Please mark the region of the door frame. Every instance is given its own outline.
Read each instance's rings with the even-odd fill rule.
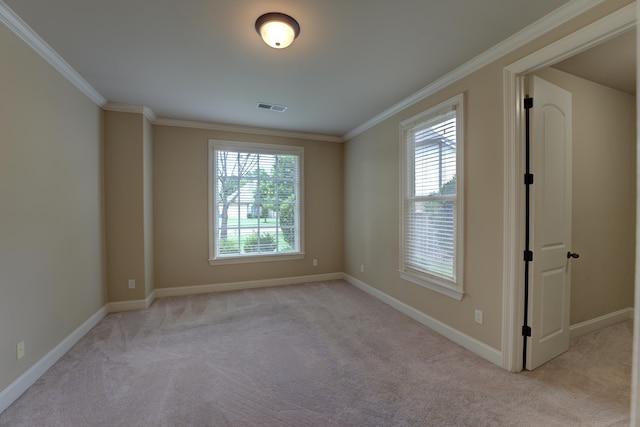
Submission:
[[[526,75],[563,60],[632,29],[636,26],[636,1],[603,18],[505,67],[503,73],[504,157],[503,215],[504,219],[503,248],[503,265],[502,344],[503,368],[516,373],[523,369],[522,362],[523,344],[522,329],[524,313],[524,263],[523,259],[525,222],[524,201],[525,187],[523,183],[524,170],[524,109],[522,103],[526,94],[524,80]],[[636,279],[636,297],[640,292],[640,288]]]

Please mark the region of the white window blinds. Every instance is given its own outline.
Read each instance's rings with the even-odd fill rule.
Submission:
[[[459,171],[459,153],[458,128],[460,104],[453,102],[434,109],[403,123],[404,153],[405,158],[404,173],[402,232],[402,246],[401,272],[411,276],[410,280],[416,279],[435,283],[437,287],[444,287],[458,290],[460,286],[458,280],[459,270],[458,265],[460,261],[458,244],[459,238],[459,187],[458,183]]]

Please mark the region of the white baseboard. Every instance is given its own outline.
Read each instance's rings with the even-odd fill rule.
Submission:
[[[100,322],[107,314],[126,311],[146,309],[153,303],[156,298],[236,290],[250,289],[333,280],[339,280],[343,278],[343,273],[334,273],[284,278],[208,285],[156,289],[146,298],[142,300],[115,302],[108,303],[76,329],[54,348],[6,388],[0,392],[0,414],[12,404],[92,328]]]
[[[330,273],[324,274],[263,280],[206,285],[156,289],[146,299],[142,300],[108,303],[77,328],[53,349],[6,388],[0,392],[0,414],[12,404],[91,329],[101,321],[108,313],[148,308],[156,298],[199,294],[204,293],[250,289],[343,279],[365,292],[472,352],[501,367],[503,362],[501,352],[427,315],[351,276],[343,273]],[[634,318],[634,308],[627,308],[570,326],[570,338],[575,338],[618,323]]]
[[[109,313],[113,313],[126,311],[141,310],[145,309],[151,306],[157,296],[154,289],[146,299],[142,300],[136,300],[116,302],[112,302],[107,304],[108,310]]]
[[[13,403],[69,350],[92,328],[100,322],[108,313],[108,307],[105,305],[75,330],[24,373],[14,381],[6,388],[0,392],[0,414]]]
[[[159,288],[155,289],[155,298],[192,295],[206,293],[241,290],[291,285],[316,282],[343,279],[343,273],[333,273],[281,278],[263,280],[236,282],[190,286],[167,288]]]
[[[606,327],[611,326],[624,321],[634,319],[634,308],[630,307],[592,319],[570,326],[570,339],[576,338]]]
[[[450,327],[358,280],[346,274],[340,272],[323,274],[262,280],[182,287],[155,289],[145,300],[139,300],[108,303],[88,319],[41,359],[6,388],[0,392],[0,414],[6,409],[32,385],[92,328],[96,325],[109,313],[133,310],[146,309],[153,303],[156,298],[191,295],[205,293],[240,290],[299,284],[344,279],[353,285],[451,340],[499,366],[502,362],[502,357],[500,352]]]
[[[156,288],[145,300],[136,300],[108,303],[108,310],[109,313],[146,309],[158,298],[193,295],[200,294],[217,292],[232,291],[281,286],[332,280],[339,280],[343,278],[343,273],[332,273],[292,277],[250,281],[224,283],[164,288]]]
[[[431,329],[459,345],[500,367],[504,364],[501,352],[447,325],[386,294],[363,282],[345,273],[343,278],[348,282],[360,289]]]

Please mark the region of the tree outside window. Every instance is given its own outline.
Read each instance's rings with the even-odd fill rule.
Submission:
[[[210,261],[215,260],[291,254],[301,254],[302,246],[300,213],[301,209],[301,188],[302,148],[296,147],[216,141],[210,141],[211,181],[212,191],[211,216]]]

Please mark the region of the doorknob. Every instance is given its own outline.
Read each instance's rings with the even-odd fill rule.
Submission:
[[[567,252],[567,259],[571,259],[572,258],[576,259],[579,258],[580,255],[577,253]]]

